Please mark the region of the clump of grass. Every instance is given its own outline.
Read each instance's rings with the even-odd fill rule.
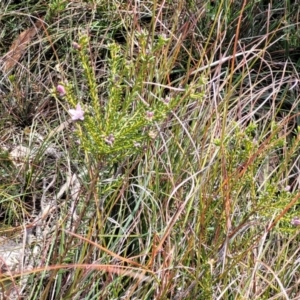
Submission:
[[[139,6],[112,0],[104,11],[105,1],[93,5],[52,1],[48,7],[38,6],[45,17],[42,29],[18,63],[3,80],[6,89],[0,112],[18,132],[9,131],[5,123],[0,123],[5,133],[1,139],[0,187],[2,234],[12,239],[22,251],[23,266],[0,277],[3,292],[32,299],[182,299],[297,298],[298,289],[299,241],[297,225],[299,198],[298,188],[299,110],[297,84],[297,62],[282,59],[283,55],[291,54],[288,39],[295,43],[293,27],[297,26],[290,13],[292,6],[279,1],[275,6],[265,6],[264,1],[252,4],[244,1],[241,6],[226,0],[197,4],[183,0],[176,3],[156,1],[150,3],[142,1]],[[25,109],[24,82],[28,85],[27,94],[30,99],[30,118],[20,123],[20,114],[10,110],[9,103],[17,103]],[[78,103],[84,111],[84,119],[70,122],[69,109],[74,109]],[[0,17],[2,23],[21,7],[8,5]],[[23,146],[27,155],[12,156],[17,146]],[[9,35],[10,29],[8,22],[3,34]],[[32,88],[33,78],[39,85]],[[279,19],[271,17],[280,11]]]

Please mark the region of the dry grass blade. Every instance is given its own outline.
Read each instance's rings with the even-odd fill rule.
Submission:
[[[0,68],[3,75],[0,79],[0,221],[0,299],[215,299],[299,299],[300,258],[300,190],[300,153],[299,24],[296,1],[119,1],[93,1],[93,5],[87,5],[81,1],[54,1],[0,1]],[[75,107],[82,107],[81,118],[70,120]]]

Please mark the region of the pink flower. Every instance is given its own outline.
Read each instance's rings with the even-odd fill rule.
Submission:
[[[146,111],[146,118],[151,121],[152,121],[152,120],[154,117],[154,112],[150,111]]]
[[[81,46],[76,42],[74,41],[73,40],[72,45],[75,50],[80,50],[81,48]]]
[[[76,109],[71,109],[67,111],[70,113],[70,114],[73,121],[80,120],[84,120],[84,111],[82,109],[80,104],[79,103],[76,105]]]
[[[115,140],[114,136],[112,135],[114,134],[110,134],[105,140],[106,143],[110,146],[112,146]]]
[[[57,85],[56,89],[59,94],[59,96],[63,97],[64,96],[66,95],[66,91],[64,87],[65,86],[59,85]]]
[[[167,97],[163,99],[164,104],[168,105],[170,103],[171,99],[168,95]]]
[[[291,220],[291,224],[294,226],[299,226],[300,225],[300,221],[299,217],[295,217]]]

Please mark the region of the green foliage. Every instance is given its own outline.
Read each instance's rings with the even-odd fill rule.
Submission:
[[[194,90],[203,86],[203,80],[192,89],[188,86],[171,99],[167,95],[164,99],[161,88],[152,89],[146,80],[149,80],[149,72],[154,71],[150,67],[156,56],[166,44],[167,40],[160,35],[157,40],[153,45],[153,50],[147,54],[146,44],[147,38],[145,34],[138,35],[138,41],[142,48],[141,53],[134,62],[125,60],[125,53],[117,43],[110,43],[106,45],[109,54],[108,63],[108,77],[105,86],[106,92],[99,100],[99,91],[96,80],[94,71],[89,61],[88,45],[89,45],[88,37],[85,35],[80,36],[79,41],[80,48],[76,50],[83,68],[88,87],[88,95],[85,96],[91,101],[85,105],[86,116],[84,121],[79,123],[77,132],[82,148],[93,156],[103,160],[120,161],[129,155],[133,155],[140,152],[147,143],[153,139],[153,134],[156,129],[155,124],[160,123],[165,120],[168,114],[177,104],[180,98],[188,95],[192,98],[195,97],[200,100],[201,95],[197,94]],[[75,106],[76,102],[71,86],[68,86],[66,98],[71,105]]]
[[[292,13],[299,9],[293,1],[204,1],[75,1],[52,0],[48,5],[38,0],[34,5],[1,3],[0,24],[2,28],[0,42],[3,62],[9,57],[10,46],[19,34],[11,25],[18,26],[21,32],[36,23],[36,15],[44,16],[42,24],[10,72],[4,71],[0,84],[0,148],[0,215],[1,227],[0,256],[13,253],[1,237],[14,239],[16,253],[21,249],[22,265],[8,273],[1,269],[0,290],[30,299],[172,299],[293,299],[297,297],[299,276],[299,155],[300,151],[298,71],[297,44],[297,17]],[[69,121],[71,112],[79,103],[84,111],[84,120]],[[7,268],[17,261],[5,257]],[[14,151],[21,146],[26,155]],[[11,286],[5,285],[8,275]]]
[[[50,0],[48,6],[49,4],[49,9],[48,14],[49,12],[49,17],[53,16],[58,15],[63,12],[66,8],[68,3],[66,0]]]

